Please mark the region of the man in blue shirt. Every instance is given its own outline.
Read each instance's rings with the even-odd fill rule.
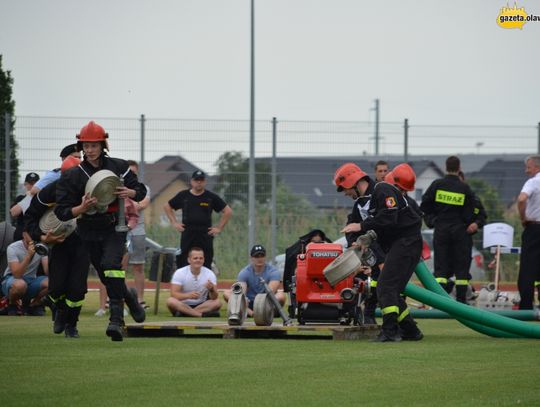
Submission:
[[[266,262],[266,250],[262,245],[258,244],[252,247],[250,254],[250,264],[243,268],[239,273],[237,279],[242,285],[248,301],[248,316],[253,316],[253,306],[256,295],[260,293],[265,293],[264,286],[260,280],[261,276],[274,293],[282,307],[285,303],[285,296],[283,292],[277,292],[280,285],[281,276],[279,270],[274,266]],[[230,289],[224,293],[224,299],[228,301],[231,294]]]

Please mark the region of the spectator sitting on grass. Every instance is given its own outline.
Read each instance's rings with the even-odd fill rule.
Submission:
[[[5,271],[1,286],[2,294],[8,297],[9,304],[3,311],[6,315],[13,316],[25,314],[27,315],[44,316],[44,310],[41,300],[47,292],[48,286],[48,276],[37,276],[38,268],[41,262],[45,274],[48,274],[48,257],[38,255],[35,251],[34,243],[28,233],[23,232],[23,239],[10,244],[7,249],[7,258],[8,266]],[[22,310],[19,305],[21,299],[22,301]]]
[[[248,302],[248,308],[247,312],[248,316],[253,316],[253,308],[256,295],[261,293],[265,293],[264,284],[259,280],[263,278],[275,295],[282,307],[285,303],[285,294],[282,292],[278,292],[281,280],[279,270],[274,266],[266,262],[266,250],[262,245],[258,244],[253,246],[250,252],[250,263],[239,272],[237,279],[242,285]],[[228,289],[224,294],[224,299],[228,302],[232,292]]]
[[[218,298],[217,283],[217,279],[214,273],[209,269],[203,266],[205,260],[204,255],[204,251],[198,247],[194,247],[189,250],[188,257],[188,265],[177,270],[174,274],[171,280],[171,295],[167,302],[167,306],[173,315],[177,317],[185,316],[198,317],[219,317],[219,310],[222,304]]]

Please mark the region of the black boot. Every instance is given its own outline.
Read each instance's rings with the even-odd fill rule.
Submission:
[[[46,295],[43,299],[43,305],[44,305],[50,308],[51,312],[52,320],[54,323],[56,316],[56,311],[57,307],[55,301],[48,295]]]
[[[453,283],[444,283],[440,282],[439,285],[449,294],[451,293],[454,286]]]
[[[467,299],[466,301],[467,294],[468,285],[456,285],[456,300],[464,304],[467,304]]]
[[[106,335],[110,337],[112,341],[122,341],[124,334],[124,319],[123,321],[124,304],[123,300],[114,299],[110,299],[110,321],[108,326],[106,330]]]
[[[383,315],[383,322],[382,326],[381,331],[377,337],[372,342],[399,342],[402,340],[399,332],[397,318],[398,318],[397,313],[393,312]]]
[[[403,320],[399,322],[399,326],[402,340],[407,341],[417,341],[422,340],[424,336],[422,332],[418,329],[417,324],[411,316],[407,315]]]
[[[78,319],[81,309],[81,307],[76,307],[72,308],[67,306],[66,314],[65,337],[68,338],[78,338],[80,337],[77,329],[77,325]]]
[[[53,328],[53,332],[56,334],[61,334],[65,329],[67,315],[67,307],[64,299],[60,299],[55,304],[55,314]]]
[[[137,292],[135,288],[131,288],[126,291],[125,298],[125,302],[129,309],[130,314],[135,322],[141,323],[145,321],[145,311],[142,305],[138,301]]]

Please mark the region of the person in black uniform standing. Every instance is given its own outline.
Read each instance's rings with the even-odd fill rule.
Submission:
[[[370,204],[370,200],[376,183],[354,163],[346,163],[336,170],[334,177],[334,182],[337,187],[337,192],[341,192],[355,201],[351,211],[347,218],[347,224],[358,223],[358,224],[367,218]],[[377,294],[377,287],[379,274],[384,262],[384,253],[376,240],[370,247],[376,255],[377,262],[372,268],[371,273],[370,294],[364,304],[364,311],[363,320],[364,324],[376,324],[375,315],[378,301]],[[351,247],[361,235],[366,234],[364,231],[346,233],[347,246]],[[360,180],[367,182],[367,187],[363,194],[359,192],[358,185]],[[381,165],[380,162],[376,165]]]
[[[401,295],[413,272],[420,259],[422,248],[421,225],[421,218],[411,207],[401,192],[394,186],[386,182],[378,182],[373,188],[368,210],[368,216],[358,223],[350,223],[342,229],[341,233],[351,233],[366,232],[373,229],[377,235],[377,241],[386,255],[383,267],[378,278],[377,293],[379,303],[383,316],[383,322],[381,331],[375,342],[397,342],[403,340],[420,340],[424,337],[411,315],[405,301]],[[363,177],[355,184],[360,196],[365,196],[369,186],[369,181]],[[346,177],[341,177],[336,173],[335,182],[337,186],[347,187]]]
[[[434,235],[433,240],[435,276],[440,285],[449,293],[452,287],[448,284],[450,277],[455,276],[456,298],[459,302],[466,303],[466,296],[469,283],[469,270],[471,253],[470,240],[468,229],[474,218],[474,196],[469,186],[460,180],[458,176],[460,169],[460,159],[455,156],[449,156],[446,161],[446,176],[433,182],[423,195],[420,208],[434,225]]]
[[[206,176],[203,171],[197,170],[192,175],[190,183],[191,189],[181,191],[164,205],[164,210],[168,218],[177,231],[181,232],[180,248],[181,252],[177,259],[177,267],[180,268],[188,265],[187,257],[191,247],[199,247],[203,249],[205,257],[204,266],[211,269],[213,258],[213,240],[223,229],[232,215],[232,209],[216,194],[205,189],[206,183]],[[221,212],[220,220],[217,226],[212,226],[212,211]],[[182,210],[182,219],[181,223],[177,221],[175,211]]]
[[[58,181],[53,181],[38,192],[32,199],[29,207],[24,215],[25,229],[30,235],[34,241],[52,245],[49,252],[49,275],[48,298],[54,305],[55,310],[53,332],[59,334],[65,331],[65,336],[69,338],[79,338],[77,323],[87,289],[87,280],[89,264],[89,257],[77,232],[73,232],[68,236],[62,235],[54,235],[50,232],[41,231],[39,224],[41,218],[56,202],[56,188]],[[61,171],[65,171],[80,164],[80,159],[70,156],[63,161]]]
[[[484,206],[482,202],[476,193],[472,190],[474,203],[473,208],[473,216],[472,221],[467,228],[469,248],[471,249],[469,251],[472,255],[473,243],[473,236],[486,225],[488,216]],[[472,276],[470,273],[470,269],[472,261],[472,256],[473,255],[469,256],[469,260],[467,268],[468,272],[468,281],[472,280]],[[465,182],[465,175],[461,169],[458,173],[458,176],[462,182]]]
[[[122,258],[125,252],[126,232],[117,231],[115,228],[118,222],[118,199],[114,200],[103,212],[95,210],[97,199],[84,192],[87,182],[92,175],[101,170],[109,170],[124,180],[124,186],[118,186],[115,194],[119,198],[130,198],[136,201],[142,200],[146,194],[146,187],[137,180],[137,176],[130,170],[127,161],[108,156],[107,132],[101,126],[92,121],[83,127],[77,136],[79,149],[85,155],[81,164],[65,172],[57,183],[57,202],[54,212],[62,222],[77,217],[77,229],[90,256],[90,260],[97,271],[101,280],[105,286],[110,300],[110,321],[105,333],[114,341],[122,341],[124,333],[123,308],[125,299],[134,321],[141,322],[145,320],[145,313],[138,301],[135,290],[128,291],[125,282],[125,272],[122,268]]]

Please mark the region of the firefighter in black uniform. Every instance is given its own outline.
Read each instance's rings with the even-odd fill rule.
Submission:
[[[40,230],[40,220],[47,210],[55,206],[56,200],[56,188],[58,181],[53,181],[42,189],[33,197],[29,207],[24,215],[25,229],[30,235],[34,241],[52,245],[49,254],[49,277],[48,298],[55,306],[53,332],[59,334],[65,331],[65,336],[69,338],[78,338],[77,322],[87,290],[87,280],[89,264],[89,257],[77,232],[73,232],[68,236],[62,235],[54,235],[49,231]],[[62,163],[61,169],[62,173],[80,164],[80,159],[69,155]]]
[[[134,321],[141,322],[145,320],[145,313],[133,291],[128,291],[125,282],[125,272],[122,268],[122,258],[125,252],[126,236],[127,232],[116,231],[115,227],[118,222],[118,199],[109,205],[104,213],[95,210],[97,199],[84,192],[88,179],[98,171],[106,169],[124,179],[124,186],[117,187],[115,194],[120,198],[130,198],[136,201],[142,200],[146,194],[146,187],[137,181],[137,177],[129,168],[127,161],[107,156],[108,145],[107,141],[108,135],[101,126],[91,120],[77,135],[79,150],[83,151],[84,159],[80,165],[65,172],[57,183],[57,203],[55,207],[55,214],[62,222],[77,217],[77,228],[86,248],[90,254],[90,259],[106,289],[110,302],[110,321],[105,333],[114,341],[122,341],[124,332],[123,308],[125,299]]]
[[[424,337],[409,312],[407,305],[401,294],[404,290],[414,270],[420,259],[422,248],[421,225],[421,218],[411,207],[401,192],[394,186],[386,182],[379,182],[374,187],[372,192],[368,210],[368,216],[359,223],[351,223],[342,229],[342,233],[375,231],[377,235],[377,240],[386,255],[383,267],[380,272],[377,285],[377,292],[379,304],[383,315],[383,322],[381,331],[375,341],[380,342],[397,342],[402,340],[420,340]],[[360,196],[365,196],[369,186],[369,181],[362,177],[356,186]],[[342,184],[339,176],[336,180],[336,185]]]
[[[337,192],[342,192],[347,196],[355,200],[352,210],[347,219],[347,225],[352,224],[358,224],[367,218],[372,193],[376,184],[371,178],[354,163],[346,163],[336,170],[334,177],[334,182],[337,187]],[[384,253],[377,242],[373,242],[370,247],[376,255],[377,263],[372,267],[371,278],[370,294],[364,303],[364,324],[376,324],[375,316],[375,312],[377,305],[377,287],[379,274],[384,262]],[[357,238],[366,233],[364,231],[346,233],[348,248],[356,242]],[[363,194],[359,192],[358,185],[361,179],[367,183],[367,187]]]
[[[459,179],[458,174],[460,170],[460,159],[455,156],[449,156],[446,161],[446,169],[447,175],[443,178],[435,180],[428,188],[422,198],[420,208],[433,223],[434,227],[433,247],[434,251],[434,273],[437,280],[446,291],[450,293],[451,287],[448,283],[450,277],[455,275],[456,299],[462,303],[466,303],[466,296],[469,283],[469,270],[471,254],[470,237],[467,229],[473,223],[474,197],[470,187]]]
[[[472,253],[473,245],[473,236],[486,225],[487,221],[487,213],[484,207],[482,202],[476,193],[472,190],[474,204],[473,207],[473,216],[472,221],[467,228],[469,248],[470,248],[469,252]],[[469,256],[469,260],[467,268],[468,272],[468,277],[469,281],[473,279],[470,273],[470,269],[472,261],[472,256]],[[463,171],[459,171],[458,176],[462,182],[465,182],[465,176]]]
[[[192,175],[190,183],[191,189],[181,191],[164,205],[164,210],[172,225],[181,233],[180,254],[177,258],[177,267],[180,268],[188,265],[187,259],[189,251],[192,247],[199,247],[203,249],[205,256],[204,266],[211,269],[213,258],[213,240],[223,229],[232,215],[232,210],[221,197],[214,193],[205,189],[206,183],[206,176],[203,171],[197,170]],[[212,226],[212,211],[223,213],[217,226]],[[177,222],[175,210],[182,210],[182,223]]]

